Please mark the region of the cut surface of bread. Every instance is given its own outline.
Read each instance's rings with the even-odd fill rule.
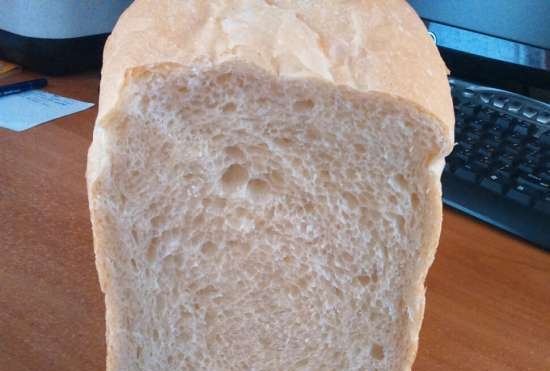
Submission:
[[[100,112],[88,161],[88,186],[98,273],[105,296],[107,315],[108,370],[341,370],[378,371],[409,370],[415,357],[424,309],[424,281],[437,247],[441,222],[441,189],[439,180],[445,155],[450,151],[452,123],[439,116],[451,98],[426,106],[422,97],[414,100],[388,89],[366,89],[314,75],[275,73],[244,53],[221,59],[198,51],[195,63],[161,56],[147,64],[131,62],[134,51],[130,47],[124,60],[119,62],[123,41],[147,9],[158,15],[184,9],[194,21],[202,2],[194,2],[195,13],[188,11],[189,2],[173,1],[137,1],[121,20],[107,49]],[[267,2],[219,1],[212,4],[223,9],[208,10],[223,23],[236,19],[224,14],[242,6],[241,23],[249,15],[276,22],[282,9],[299,15],[309,6],[315,14],[314,2]],[[360,10],[368,14],[376,9],[382,22],[388,14],[383,2],[371,1],[348,9],[339,1],[327,3],[330,13]],[[172,47],[166,31],[152,27],[161,51]],[[392,7],[407,15],[410,9],[400,1],[390,1]],[[246,5],[261,3],[264,13]],[[434,75],[438,86],[445,72]],[[441,63],[434,54],[433,67]]]

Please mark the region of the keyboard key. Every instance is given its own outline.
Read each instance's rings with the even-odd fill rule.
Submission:
[[[540,123],[545,125],[550,123],[550,113],[542,113],[544,114],[539,114],[538,118],[537,116],[537,121]]]
[[[476,146],[477,142],[475,141],[461,141],[459,144],[460,148],[462,149],[466,149],[471,150]]]
[[[549,183],[550,183],[550,168],[547,168],[540,172],[538,175],[544,182]]]
[[[488,122],[477,119],[471,122],[470,123],[470,127],[478,130],[482,130],[490,123]]]
[[[464,113],[464,115],[469,116],[475,115],[474,114],[476,110],[476,106],[471,104],[464,104],[459,107],[459,110]]]
[[[513,129],[513,132],[519,134],[523,136],[526,136],[533,133],[535,130],[536,132],[536,128],[534,125],[524,122],[517,122]]]
[[[502,164],[510,166],[516,162],[516,156],[512,154],[508,153],[503,153],[498,156],[498,159]]]
[[[494,127],[490,127],[487,131],[487,136],[486,140],[487,140],[500,144],[505,141],[506,135],[507,134],[499,129],[500,128]]]
[[[496,125],[496,126],[502,130],[506,130],[510,129],[512,125],[512,121],[508,118],[504,117],[498,117],[495,123]]]
[[[518,166],[518,168],[521,172],[529,174],[532,173],[534,173],[537,167],[537,164],[534,163],[529,161],[524,161],[526,162],[521,162]]]
[[[464,161],[452,158],[453,157],[448,157],[446,161],[446,170],[450,170],[453,174],[455,170],[459,167],[463,166],[465,163]]]
[[[472,150],[467,148],[458,148],[452,153],[452,157],[459,159],[465,162],[469,161],[470,158],[473,154]]]
[[[454,174],[458,178],[468,182],[474,183],[478,180],[478,176],[476,172],[472,166],[468,164],[464,165],[464,166],[457,168]]]
[[[489,156],[485,156],[478,159],[472,162],[475,168],[478,172],[486,172],[491,166],[493,162],[492,157],[491,159]]]
[[[530,152],[528,153],[533,153],[540,152],[542,148],[539,143],[535,142],[531,142],[527,144],[526,145],[526,149]]]
[[[542,135],[541,136],[539,140],[542,145],[545,146],[550,146],[550,130],[548,131],[547,131]]]
[[[508,182],[497,174],[493,174],[488,177],[484,178],[481,183],[481,186],[493,192],[497,193],[502,194],[506,188]]]
[[[537,164],[537,165],[542,162],[543,158],[543,156],[539,153],[541,152],[534,152],[536,153],[529,154],[524,157],[524,162],[528,162],[530,163]]]
[[[477,114],[476,116],[476,120],[481,122],[486,123],[490,122],[492,119],[492,112],[486,109],[482,108]]]
[[[507,181],[510,181],[514,172],[511,166],[500,163],[500,164],[496,166],[495,170],[495,174],[500,177]]]
[[[541,178],[536,176],[530,173],[527,177],[519,177],[517,180],[517,184],[526,187],[526,193],[532,194],[538,192],[545,192],[550,191],[550,185],[544,182]]]
[[[521,144],[522,143],[507,143],[502,149],[503,152],[511,155],[516,156],[520,153],[523,147]]]
[[[475,143],[480,141],[481,139],[481,134],[479,131],[475,131],[471,130],[467,132],[466,132],[463,138],[463,141],[466,142]]]
[[[464,117],[460,116],[459,116],[455,119],[455,127],[461,127],[465,126],[465,122]]]
[[[478,154],[482,156],[492,157],[493,156],[497,153],[498,147],[487,143],[488,144],[483,144],[478,150]]]
[[[520,102],[516,101],[512,101],[508,106],[508,110],[513,113],[516,113],[520,111],[522,107],[522,105]]]
[[[506,139],[505,133],[501,132],[495,133],[491,133],[493,132],[489,131],[488,134],[492,134],[485,138],[485,142],[488,143],[492,143],[496,146],[499,146],[505,142],[505,137]]]
[[[532,108],[528,107],[523,110],[523,115],[528,118],[533,118],[538,115],[538,111]]]
[[[526,188],[521,185],[519,185],[511,189],[506,193],[506,197],[524,206],[529,206],[531,203],[532,199],[531,195],[526,192]]]
[[[514,133],[507,136],[506,137],[506,141],[510,143],[521,143],[526,139],[525,136],[522,135],[518,133]]]
[[[493,105],[498,108],[503,108],[505,105],[507,100],[502,98],[495,98],[493,101]]]
[[[465,89],[462,93],[462,96],[465,98],[470,99],[475,96],[475,92],[469,89]]]
[[[467,131],[467,133],[474,135],[479,135],[480,137],[484,135],[485,133],[485,128],[481,128],[472,126],[470,126]]]
[[[491,99],[491,95],[484,93],[480,94],[480,100],[484,103],[489,103]]]
[[[550,194],[546,194],[542,199],[536,201],[535,205],[535,209],[544,213],[550,215]]]

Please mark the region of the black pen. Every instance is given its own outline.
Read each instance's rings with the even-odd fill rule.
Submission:
[[[9,95],[16,94],[31,90],[40,89],[48,85],[47,79],[42,78],[38,79],[21,82],[2,86],[0,86],[0,97]]]

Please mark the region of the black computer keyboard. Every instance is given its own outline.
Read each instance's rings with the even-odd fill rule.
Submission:
[[[442,177],[444,203],[450,206],[531,242],[536,245],[550,251],[550,105],[513,93],[481,86],[456,79],[450,79],[456,117],[455,140],[457,144],[449,157]]]

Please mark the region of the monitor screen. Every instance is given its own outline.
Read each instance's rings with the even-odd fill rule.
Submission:
[[[514,83],[547,88],[550,84],[550,0],[408,0],[425,22],[453,75],[465,79],[481,81],[493,84]]]
[[[424,19],[508,40],[550,50],[550,0],[544,0],[419,0],[409,0],[410,3]]]

